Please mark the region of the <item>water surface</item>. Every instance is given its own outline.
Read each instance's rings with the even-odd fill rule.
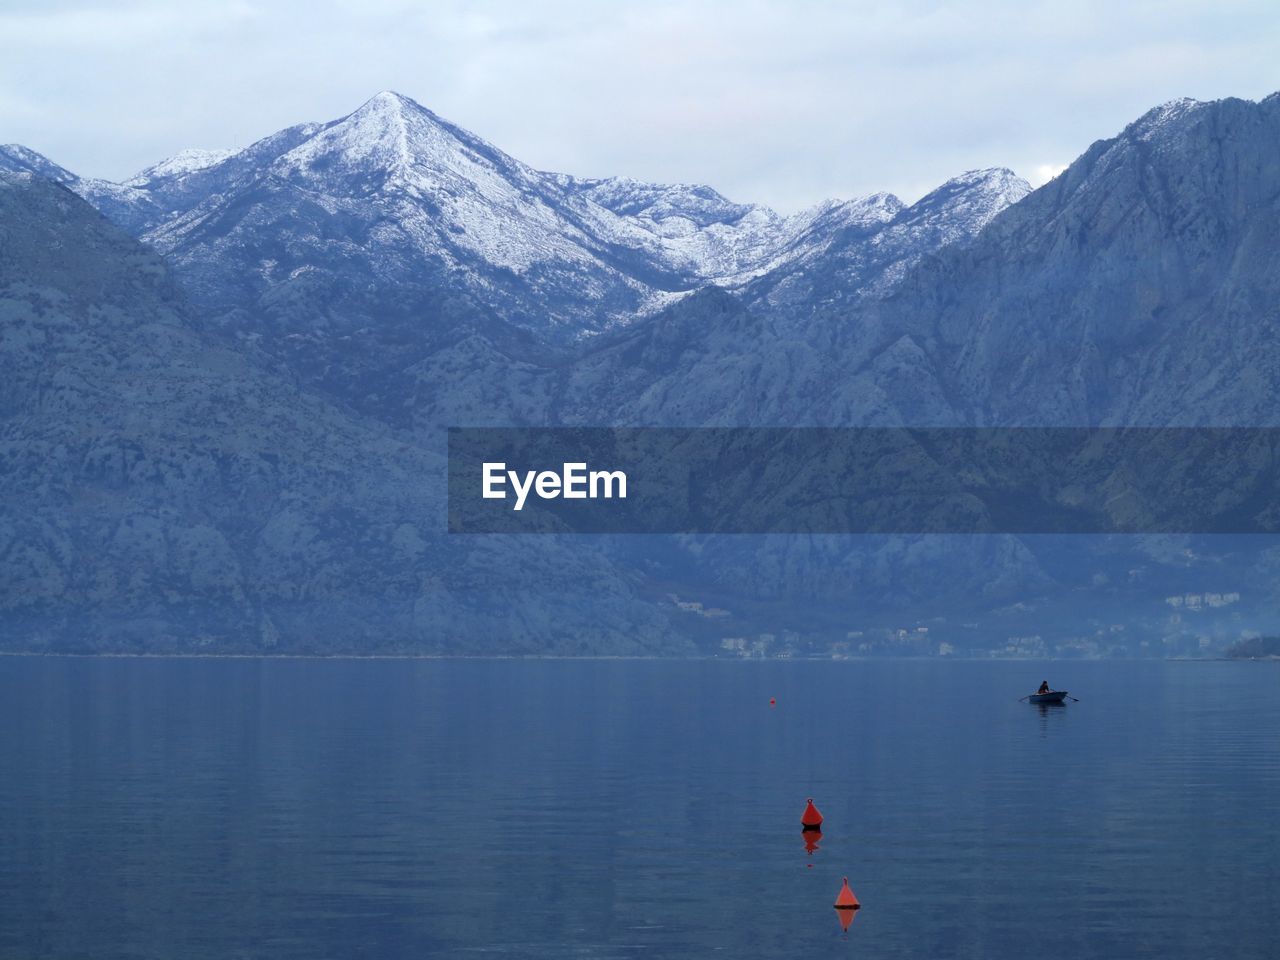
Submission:
[[[1041,951],[1076,958],[1274,958],[1280,948],[1280,743],[1279,666],[1267,663],[1130,663],[367,661],[0,658],[0,956],[6,958],[695,957],[1011,957]],[[1045,710],[1014,701],[1046,677],[1083,701]],[[830,906],[845,874],[864,905],[846,936]],[[828,818],[817,852],[808,854],[797,821],[810,795]]]

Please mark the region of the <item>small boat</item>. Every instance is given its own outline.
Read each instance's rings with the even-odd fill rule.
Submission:
[[[1068,691],[1050,691],[1042,694],[1031,694],[1028,699],[1030,703],[1037,704],[1045,704],[1062,703],[1068,696]]]

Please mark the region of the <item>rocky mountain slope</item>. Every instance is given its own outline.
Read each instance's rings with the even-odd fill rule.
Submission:
[[[800,625],[827,639],[906,610],[934,624],[930,636],[971,649],[1050,620],[1067,638],[1110,637],[1136,623],[1150,636],[1267,628],[1276,593],[1271,545],[1200,538],[643,538],[562,542],[549,538],[450,538],[442,532],[440,462],[443,426],[471,424],[1270,424],[1276,417],[1280,99],[1167,104],[1090,149],[1060,177],[1036,192],[1003,169],[964,174],[909,207],[885,194],[784,217],[703,189],[538,173],[402,97],[383,93],[338,122],[290,128],[236,154],[180,156],[117,186],[80,180],[28,150],[0,151],[13,193],[3,212],[5,378],[12,501],[5,543],[7,621],[21,637],[65,637],[89,623],[95,637],[119,622],[175,637],[214,622],[221,637],[273,635],[278,643],[398,644],[432,650],[666,651]],[[114,488],[86,472],[91,434],[121,439],[106,462],[128,464],[132,444],[157,468],[114,468]],[[116,552],[114,536],[139,490],[155,535],[132,553]],[[187,568],[172,561],[172,546],[207,526],[227,544]],[[53,181],[79,193],[159,252],[168,269],[89,214]],[[670,596],[696,596],[729,612],[724,620],[690,613]],[[162,406],[146,400],[152,383],[185,385]],[[275,447],[287,452],[285,477],[257,464]],[[1231,603],[1171,606],[1168,598],[1210,595]],[[117,382],[131,356],[161,358]],[[119,301],[112,323],[98,324],[99,304]],[[213,466],[191,475],[169,460],[205,462]],[[158,353],[141,331],[160,331],[169,347]],[[64,261],[32,261],[35,249],[61,251]],[[265,471],[265,495],[244,481]]]
[[[830,329],[833,345],[852,366],[874,363],[887,351],[908,349],[917,357],[910,373],[889,386],[893,401],[915,419],[921,410],[911,383],[927,371],[944,383],[950,405],[967,423],[1150,425],[1273,425],[1279,416],[1280,348],[1275,335],[1280,313],[1280,94],[1261,101],[1175,102],[1148,112],[1113,139],[1096,143],[1059,177],[995,219],[973,244],[945,249],[908,277],[889,298],[867,304],[856,326]]]
[[[82,178],[33,150],[18,144],[0,145],[0,171],[33,174],[64,186],[83,197],[110,219],[135,232],[140,232],[146,225],[157,221],[161,214],[152,199],[145,193],[127,184],[119,184],[100,179]]]
[[[887,296],[864,298],[837,323],[824,324],[807,340],[813,353],[823,358],[809,378],[825,384],[813,392],[793,383],[792,392],[831,424],[1274,425],[1280,417],[1280,349],[1275,338],[1280,306],[1280,94],[1261,101],[1176,102],[1151,111],[1114,138],[1094,144],[1058,178],[998,215],[971,243],[950,245],[923,259]],[[1160,588],[1216,582],[1227,593],[1240,591],[1264,630],[1277,598],[1270,538],[1073,538],[1029,537],[985,557],[976,567],[986,580],[968,588],[987,591],[1003,580],[1034,596],[1080,596],[1092,605],[1148,610],[1151,629],[1181,630],[1211,618],[1161,611]],[[777,545],[791,573],[771,583],[841,585],[831,571],[847,570],[850,582],[876,582],[887,592],[924,584],[940,568],[915,557],[937,550],[937,539],[923,538],[877,548],[837,539]],[[700,558],[745,591],[770,564],[766,547],[744,564],[737,544],[714,541],[700,547]],[[936,583],[944,591],[966,581],[962,563]],[[956,558],[970,545],[948,548]]]
[[[662,632],[662,615],[637,599],[630,580],[590,543],[568,548],[553,539],[467,544],[441,537],[440,459],[376,422],[353,417],[195,331],[192,314],[163,263],[57,183],[33,175],[0,172],[0,599],[0,644],[10,649],[276,651],[378,650],[457,651],[668,652],[680,644]],[[538,569],[537,597],[517,572]]]

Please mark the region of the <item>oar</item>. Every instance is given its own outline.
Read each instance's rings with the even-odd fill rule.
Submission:
[[[1022,702],[1028,700],[1031,695],[1027,695],[1022,697],[1021,697],[1016,701],[1014,702]]]
[[[1080,702],[1079,698],[1076,698],[1069,695],[1067,695],[1067,699],[1069,699],[1073,701],[1074,702]]]

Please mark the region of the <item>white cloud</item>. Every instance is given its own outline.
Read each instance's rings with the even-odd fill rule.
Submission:
[[[1031,174],[1027,179],[1035,187],[1041,186],[1055,178],[1067,169],[1068,164],[1039,164],[1034,167]]]
[[[893,190],[907,199],[965,169],[1000,165],[1036,171],[1047,157],[1071,158],[1159,102],[1177,97],[1261,96],[1271,92],[1280,25],[1272,0],[1050,3],[1043,0],[824,2],[651,0],[645,3],[372,0],[161,1],[7,0],[0,22],[0,142],[20,141],[80,173],[121,177],[183,148],[239,146],[292,123],[340,117],[380,89],[397,89],[535,166],[577,173],[707,182],[732,197],[793,209],[826,198]]]

